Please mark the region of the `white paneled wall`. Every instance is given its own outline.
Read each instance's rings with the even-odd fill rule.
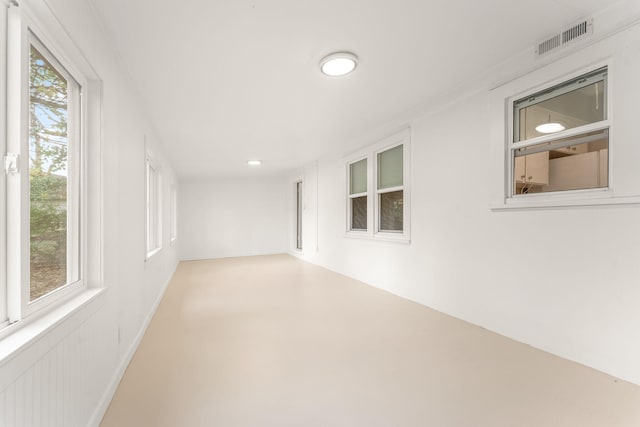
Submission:
[[[110,372],[100,369],[108,350],[109,341],[104,338],[110,333],[104,329],[105,312],[103,307],[105,296],[101,295],[84,307],[74,316],[66,320],[28,346],[6,362],[0,370],[0,426],[12,427],[43,426],[60,427],[85,426],[93,416],[98,402],[104,394],[104,390],[96,386],[107,379]],[[103,381],[96,381],[99,377]]]

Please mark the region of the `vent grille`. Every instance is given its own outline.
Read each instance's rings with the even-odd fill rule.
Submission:
[[[593,18],[588,18],[590,19],[583,20],[560,32],[544,40],[537,45],[536,53],[536,57],[540,57],[567,44],[589,36],[593,33]]]

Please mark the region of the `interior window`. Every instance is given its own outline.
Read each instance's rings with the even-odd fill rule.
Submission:
[[[518,100],[513,103],[514,114],[512,158],[513,164],[512,195],[598,188],[608,187],[608,163],[609,136],[607,120],[607,69],[603,68]]]

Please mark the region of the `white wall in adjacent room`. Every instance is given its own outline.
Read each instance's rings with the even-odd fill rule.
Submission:
[[[179,238],[179,251],[181,259],[202,259],[280,253],[287,252],[287,233],[288,219],[287,204],[289,199],[285,184],[285,178],[273,177],[262,177],[258,178],[229,178],[198,180],[181,182],[178,196],[179,218],[178,234]]]

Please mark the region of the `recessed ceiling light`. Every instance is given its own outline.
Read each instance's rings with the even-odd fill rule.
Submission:
[[[257,166],[261,165],[261,160],[248,160],[247,163],[250,166]]]
[[[333,53],[323,58],[320,63],[321,70],[325,75],[334,77],[348,74],[356,68],[358,59],[356,55],[348,52],[336,52],[338,53]]]
[[[565,128],[562,124],[553,122],[547,122],[549,123],[544,123],[539,125],[535,127],[535,130],[540,133],[547,134],[558,132],[564,130]]]

